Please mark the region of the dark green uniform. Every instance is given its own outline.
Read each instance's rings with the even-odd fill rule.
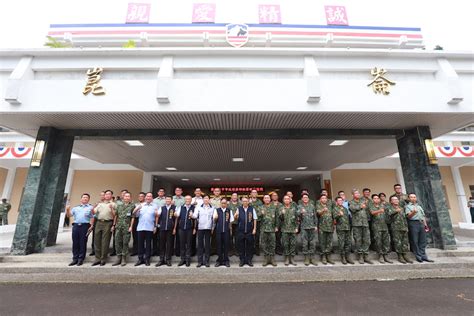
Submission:
[[[399,200],[399,205],[404,209],[406,205],[409,201],[408,196],[407,194],[393,194],[390,196],[389,203],[392,196],[397,196],[397,197]]]
[[[275,249],[276,254],[282,255],[283,253],[283,248],[281,238],[282,236],[280,224],[279,222],[278,228],[278,232],[276,232],[276,251]],[[282,206],[282,203],[278,201],[274,202],[272,199],[271,203],[275,208],[277,211],[277,213]]]
[[[275,240],[275,230],[279,224],[279,218],[277,213],[277,209],[273,205],[269,204],[270,205],[263,205],[258,208],[257,213],[258,219],[260,220],[261,232],[260,236],[261,240],[260,243],[265,256],[275,256]]]
[[[336,229],[338,240],[338,247],[341,255],[349,255],[351,248],[351,239],[352,241],[350,222],[349,211],[343,206],[334,205],[336,206],[333,209],[333,217],[336,222]]]
[[[260,220],[257,216],[257,223],[255,239],[254,238],[255,253],[258,257],[260,254],[260,239],[261,225]],[[256,198],[255,200],[252,200],[252,198],[249,198],[249,205],[251,205],[255,210],[258,213],[259,208],[263,205],[263,203],[260,199]]]
[[[388,208],[388,213],[391,219],[391,224],[392,232],[394,240],[395,251],[399,254],[403,254],[407,253],[409,249],[408,232],[408,227],[407,220],[405,215],[404,208],[400,206],[395,207],[391,204]]]
[[[8,203],[0,203],[0,225],[8,225],[8,212],[9,212],[11,208],[11,204],[7,202]]]
[[[356,250],[359,255],[368,255],[369,251],[370,241],[370,234],[368,220],[367,216],[366,207],[362,208],[362,199],[357,200],[351,200],[349,203],[349,207],[352,214],[352,218],[353,238],[354,236]]]
[[[298,216],[300,217],[301,227],[301,231],[303,246],[302,252],[305,256],[309,255],[311,256],[315,254],[315,250],[316,236],[315,228],[317,227],[317,217],[315,208],[313,204],[310,202],[306,205],[303,203],[298,206]]]
[[[115,229],[115,242],[116,252],[117,256],[122,256],[123,261],[128,255],[129,249],[129,242],[131,237],[131,233],[128,230],[130,226],[132,213],[135,207],[135,203],[129,202],[131,203],[118,203],[116,206],[116,213],[117,219]]]
[[[297,220],[298,214],[297,207],[290,204],[287,208],[286,206],[282,206],[279,211],[280,218],[281,222],[282,240],[283,248],[285,256],[294,256],[296,252],[296,233],[298,226]]]
[[[377,204],[371,202],[369,209],[371,213],[372,223],[372,230],[374,235],[374,239],[377,251],[379,255],[387,255],[390,250],[390,238],[388,230],[387,221],[387,217],[388,217],[382,204],[375,205]],[[371,212],[383,210],[384,212],[375,215]]]
[[[332,209],[328,202],[325,204],[319,203],[316,209],[319,220],[319,242],[321,250],[321,255],[328,255],[331,253],[332,245],[334,222]]]

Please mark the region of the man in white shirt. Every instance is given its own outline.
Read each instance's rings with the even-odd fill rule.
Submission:
[[[131,226],[133,227],[134,222],[137,217],[139,221],[137,226],[138,242],[138,261],[134,266],[138,266],[145,263],[146,267],[150,265],[151,252],[151,248],[153,233],[157,234],[156,233],[155,222],[158,216],[158,207],[153,202],[153,194],[150,192],[148,192],[145,197],[145,202],[137,205],[133,212],[134,216],[132,220]]]
[[[203,203],[201,206],[197,207],[195,212],[193,213],[192,218],[197,219],[197,236],[198,244],[197,248],[198,260],[198,268],[205,264],[206,267],[210,267],[210,262],[209,264],[211,245],[210,246],[211,239],[211,235],[213,228],[213,219],[214,209],[210,203],[210,199],[207,195],[203,197]]]

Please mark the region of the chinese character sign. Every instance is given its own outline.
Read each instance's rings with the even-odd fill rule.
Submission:
[[[192,23],[215,23],[216,4],[214,3],[194,3],[193,6]]]
[[[327,24],[330,25],[348,25],[348,21],[346,9],[344,6],[325,6],[325,11]]]
[[[371,70],[371,75],[375,78],[366,86],[372,86],[373,92],[376,94],[381,94],[386,95],[390,94],[390,87],[391,85],[395,85],[395,82],[388,79],[384,77],[387,71],[385,69],[376,67],[372,69]]]
[[[151,5],[148,3],[129,3],[128,6],[127,14],[126,19],[126,23],[148,23],[149,21],[150,9]]]
[[[102,68],[97,67],[92,69],[88,69],[86,73],[87,77],[87,81],[86,85],[83,90],[83,94],[86,95],[92,92],[93,95],[101,95],[105,94],[105,90],[100,83],[103,70]]]
[[[264,24],[280,24],[282,23],[280,5],[259,5],[259,23]]]

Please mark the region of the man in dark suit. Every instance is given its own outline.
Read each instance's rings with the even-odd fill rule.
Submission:
[[[239,207],[234,216],[237,222],[237,228],[239,236],[238,238],[238,242],[240,250],[240,262],[239,266],[241,267],[245,264],[248,264],[251,268],[253,265],[252,261],[254,250],[254,237],[256,233],[257,221],[257,216],[256,212],[253,207],[249,205],[249,199],[245,196],[242,200],[242,206]]]
[[[177,221],[175,221],[175,205],[172,204],[172,196],[166,196],[165,205],[160,208],[158,212],[158,216],[156,222],[157,226],[159,222],[160,228],[159,235],[160,253],[160,261],[156,265],[157,267],[166,264],[167,266],[171,266],[171,257],[173,249],[173,237],[176,233],[176,227]]]

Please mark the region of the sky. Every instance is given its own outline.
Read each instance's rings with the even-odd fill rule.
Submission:
[[[325,24],[324,5],[342,5],[346,7],[349,25],[389,26],[404,27],[421,27],[427,50],[440,45],[446,50],[469,50],[474,52],[474,37],[471,33],[474,28],[474,0],[453,0],[449,1],[407,0],[378,1],[372,0],[329,0],[323,1],[311,0],[133,0],[0,0],[0,25],[1,35],[0,48],[33,48],[42,47],[50,24],[61,23],[124,23],[128,2],[151,3],[152,8],[150,18],[151,23],[169,22],[167,23],[191,23],[192,3],[216,3],[216,23],[258,23],[257,4],[280,4],[282,13],[282,22],[290,24]]]

